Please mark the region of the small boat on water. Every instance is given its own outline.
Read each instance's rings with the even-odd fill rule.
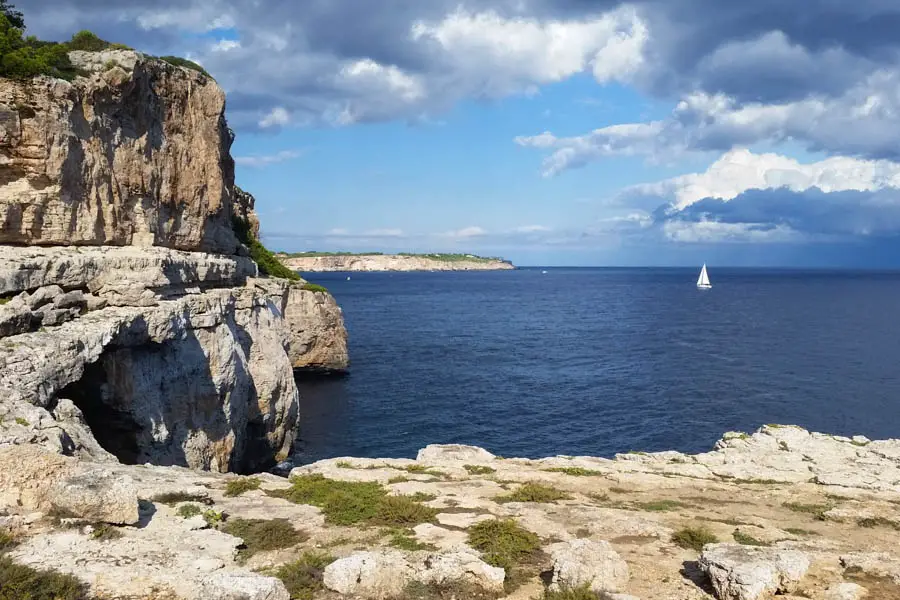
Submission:
[[[707,270],[705,262],[703,265],[696,285],[697,285],[698,289],[711,289],[712,287],[708,275]]]

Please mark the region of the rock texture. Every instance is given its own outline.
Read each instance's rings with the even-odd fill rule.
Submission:
[[[294,476],[316,474],[335,480],[380,483],[388,494],[412,496],[438,512],[432,521],[410,526],[406,533],[419,549],[392,548],[393,530],[335,525],[318,507],[296,504],[268,494],[291,486],[287,480],[267,474],[258,475],[261,488],[236,497],[225,494],[232,476],[173,467],[97,463],[59,456],[27,446],[0,453],[0,499],[0,530],[10,530],[18,543],[6,553],[17,563],[73,574],[89,584],[95,597],[137,600],[284,599],[285,590],[272,574],[279,565],[291,564],[306,552],[331,554],[326,567],[305,573],[323,588],[311,594],[314,600],[403,597],[503,598],[521,600],[541,597],[548,583],[564,588],[580,582],[605,591],[597,595],[614,600],[714,600],[741,598],[833,600],[858,597],[900,599],[900,565],[896,530],[888,524],[861,524],[847,515],[863,513],[886,517],[897,514],[900,492],[859,486],[853,478],[836,485],[813,482],[780,483],[658,471],[658,463],[684,467],[719,456],[764,475],[770,467],[770,439],[811,439],[823,456],[836,456],[848,445],[858,449],[873,471],[888,470],[898,461],[892,450],[900,441],[871,441],[864,446],[794,428],[768,427],[752,435],[729,434],[714,452],[693,456],[664,453],[640,458],[556,457],[538,460],[497,457],[479,448],[458,445],[428,446],[415,459],[334,458],[295,469]],[[90,517],[58,523],[43,513],[54,506],[45,500],[56,490],[71,489],[60,483],[93,472],[108,474],[97,479],[103,489],[117,481],[128,481],[139,501],[138,525],[117,527],[118,538],[94,539],[96,512],[84,511]],[[257,553],[242,564],[237,552],[240,541],[199,517],[181,518],[179,510],[185,503],[164,504],[160,495],[176,493],[200,508],[235,519],[286,519],[305,541],[287,548]],[[508,572],[493,566],[470,543],[470,528],[487,519],[511,519],[537,536],[542,551],[525,557]],[[736,529],[772,544],[760,547],[725,543],[709,544],[702,553],[673,543],[675,530],[703,525],[721,541],[731,540]],[[563,491],[565,497],[554,502],[508,502],[501,498],[528,481]],[[110,503],[106,494],[80,494],[76,507]],[[832,506],[840,521],[795,508]],[[813,466],[823,478],[843,465],[823,459]],[[789,466],[806,446],[779,450]]]
[[[586,586],[596,592],[615,592],[623,590],[628,583],[629,573],[627,564],[606,541],[594,541],[587,539],[578,539],[568,542],[563,542],[552,546],[548,549],[553,562],[553,571],[551,587],[555,589],[572,589]]]
[[[332,296],[328,293],[304,290],[302,284],[295,284],[289,289],[284,310],[284,317],[290,329],[290,343],[289,354],[292,366],[296,369],[308,371],[335,372],[344,372],[349,366],[349,357],[347,345],[347,335],[341,310]]]
[[[179,249],[234,253],[239,246],[231,228],[234,165],[229,153],[232,138],[224,119],[225,94],[213,80],[197,72],[129,51],[107,51],[100,53],[72,52],[72,62],[91,74],[70,82],[43,77],[28,81],[0,80],[0,243],[55,245],[158,245]]]
[[[719,600],[756,600],[776,594],[794,591],[810,566],[809,557],[803,552],[783,549],[746,546],[735,544],[713,544],[705,547],[700,558],[700,566],[707,574]]]
[[[341,255],[291,258],[281,255],[280,260],[288,267],[300,272],[349,271],[461,271],[484,270],[510,270],[515,268],[510,262],[498,260],[479,259],[473,256],[471,260],[442,260],[419,256],[387,255]]]

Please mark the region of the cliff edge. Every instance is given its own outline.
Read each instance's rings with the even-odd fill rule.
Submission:
[[[0,446],[34,444],[56,453],[103,463],[174,465],[221,472],[261,470],[288,456],[297,429],[299,395],[294,380],[294,367],[341,370],[347,367],[346,333],[339,307],[327,293],[305,289],[304,282],[264,277],[233,230],[235,217],[248,225],[243,235],[259,235],[252,196],[235,189],[232,137],[224,118],[225,96],[214,80],[205,74],[131,51],[108,50],[100,52],[70,52],[70,60],[85,74],[69,82],[44,76],[26,80],[0,79],[0,245],[0,314]]]

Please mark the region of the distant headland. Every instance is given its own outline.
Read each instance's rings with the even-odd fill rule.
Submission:
[[[422,254],[402,253],[397,254],[332,252],[302,252],[300,253],[280,253],[275,256],[287,267],[302,272],[345,271],[461,271],[484,270],[510,270],[515,268],[511,262],[498,257],[484,257],[471,254],[435,253]]]

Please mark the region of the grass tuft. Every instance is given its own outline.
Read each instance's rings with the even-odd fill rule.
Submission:
[[[785,528],[784,531],[790,534],[799,536],[818,535],[816,532],[810,530],[799,528]]]
[[[299,504],[306,504],[320,507],[325,515],[327,523],[338,525],[352,525],[360,523],[393,526],[406,526],[432,521],[438,511],[421,504],[416,497],[404,496],[388,496],[384,487],[375,482],[351,482],[327,479],[319,473],[292,478],[292,488],[270,492],[270,495],[281,497]]]
[[[827,519],[824,513],[831,509],[833,507],[828,504],[809,504],[789,502],[786,502],[782,505],[793,512],[809,514],[815,519],[820,521],[824,521]]]
[[[675,510],[688,507],[690,505],[674,500],[665,499],[646,502],[635,502],[634,507],[639,510],[655,512],[663,512]]]
[[[868,528],[883,527],[891,528],[900,531],[900,523],[880,516],[878,517],[870,517],[858,519],[856,524],[860,527]]]
[[[319,552],[309,551],[302,554],[297,561],[282,565],[272,574],[283,582],[292,600],[311,600],[316,593],[324,589],[323,576],[325,568],[336,559],[332,556]]]
[[[241,477],[232,479],[227,482],[224,496],[233,497],[239,496],[246,492],[259,489],[261,483],[259,479],[254,477]]]
[[[287,548],[304,542],[309,537],[297,530],[285,519],[262,520],[252,519],[234,519],[228,521],[222,529],[226,533],[242,539],[244,547],[241,551],[241,556],[244,560],[257,553]]]
[[[187,519],[200,515],[204,512],[201,507],[195,504],[189,504],[184,504],[178,507],[177,512],[178,516]]]
[[[393,547],[407,551],[434,551],[438,548],[431,544],[422,543],[417,540],[413,531],[406,529],[396,529],[394,530],[389,530],[390,538],[388,544]]]
[[[16,545],[16,541],[12,534],[4,530],[0,530],[0,552],[6,551],[10,549]]]
[[[494,600],[497,595],[468,582],[462,581],[447,582],[442,584],[427,584],[415,581],[407,585],[402,594],[394,600]]]
[[[119,529],[106,523],[98,523],[92,525],[92,530],[90,535],[91,539],[103,541],[121,538],[123,535]]]
[[[480,522],[472,526],[469,530],[468,541],[470,546],[481,552],[485,561],[492,566],[499,567],[509,570],[518,564],[528,560],[540,550],[540,541],[537,535],[525,529],[512,519],[504,520],[489,520]]]
[[[741,545],[756,546],[770,546],[771,542],[762,541],[747,534],[739,530],[735,530],[732,535],[735,541]]]
[[[579,477],[586,476],[601,476],[604,474],[599,471],[587,469],[580,467],[558,467],[545,469],[543,471],[563,473],[567,475]]]
[[[552,590],[546,589],[543,594],[540,600],[604,600],[610,596],[603,593],[598,593],[591,590],[588,584],[575,588],[562,588],[558,590]]]
[[[310,283],[306,283],[302,285],[302,290],[318,293],[328,293],[328,289],[323,286],[316,284]]]
[[[689,527],[678,530],[672,536],[672,542],[681,548],[690,549],[700,552],[706,544],[712,543],[716,543],[720,540],[707,528],[702,526],[700,527]]]
[[[12,560],[4,556],[0,556],[0,600],[88,600],[87,586],[71,575],[63,574],[56,571],[39,571],[29,567],[15,564]]]
[[[462,467],[472,475],[484,475],[496,473],[495,469],[487,466],[466,464]]]
[[[212,501],[206,496],[202,494],[179,492],[168,492],[151,497],[151,501],[163,504],[170,505],[170,506],[184,502],[198,502],[207,505],[211,505]]]
[[[502,495],[494,498],[494,501],[499,503],[520,502],[551,503],[561,500],[567,500],[572,497],[557,489],[535,482],[529,482],[524,484],[510,494]]]

